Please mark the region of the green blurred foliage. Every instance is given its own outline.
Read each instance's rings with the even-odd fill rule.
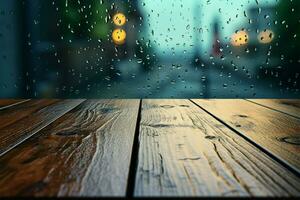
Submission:
[[[89,37],[92,39],[100,39],[104,40],[110,38],[110,30],[112,29],[112,25],[109,19],[109,14],[110,4],[107,3],[107,1],[85,1],[63,0],[59,0],[59,8],[61,8],[59,13],[61,21],[60,27],[61,31],[61,35],[62,35],[67,39],[72,39],[76,38]]]
[[[286,61],[291,64],[296,63],[294,64],[299,64],[300,56],[300,52],[299,54],[300,48],[300,0],[281,0],[277,6],[277,21],[278,25],[277,25],[278,43],[278,47],[277,52],[284,55]]]

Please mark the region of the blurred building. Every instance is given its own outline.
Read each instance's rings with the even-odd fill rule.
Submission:
[[[218,18],[215,18],[213,25],[213,42],[212,55],[216,57],[219,56],[221,56],[222,52],[221,51],[222,47],[221,43],[220,32],[219,22]]]

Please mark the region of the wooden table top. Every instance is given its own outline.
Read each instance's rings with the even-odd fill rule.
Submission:
[[[205,196],[300,196],[300,100],[276,99],[244,99],[210,100],[190,99],[172,100],[168,99],[94,100],[79,99],[75,100],[46,99],[36,100],[24,100],[8,99],[0,101],[0,196],[81,196],[86,197],[119,196],[123,197],[172,196],[200,197]]]

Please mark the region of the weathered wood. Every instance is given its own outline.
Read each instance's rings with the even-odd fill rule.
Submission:
[[[300,130],[300,120],[298,119],[270,109],[261,106],[245,100],[192,100],[200,106],[249,139],[291,167],[296,171],[300,173]]]
[[[51,100],[31,100],[25,103],[14,106],[0,111],[0,129],[1,129],[9,125],[13,124],[22,119],[27,117],[48,106],[52,104],[54,104],[62,100],[54,99],[53,99]]]
[[[258,104],[271,109],[276,110],[280,112],[285,113],[289,115],[293,116],[297,118],[300,118],[300,100],[292,99],[249,99],[247,100]]]
[[[29,101],[27,98],[27,100],[25,99],[0,99],[0,110],[16,105],[21,104],[19,103],[23,103]]]
[[[139,109],[139,100],[88,100],[66,114],[44,129],[39,132],[39,137],[34,137],[19,146],[8,153],[0,159],[0,196],[12,196],[16,195],[21,196],[125,196],[130,162],[135,131]]]
[[[31,101],[21,104],[12,107],[4,110],[0,111],[0,156],[1,156],[39,131],[84,101],[85,100],[31,100]]]
[[[134,196],[245,196],[300,196],[300,181],[298,177],[276,162],[251,144],[206,113],[198,107],[187,100],[143,100],[141,118],[140,139],[137,171]]]

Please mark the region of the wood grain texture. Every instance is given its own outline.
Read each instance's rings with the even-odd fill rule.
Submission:
[[[61,100],[56,99],[52,99],[50,100],[31,100],[25,103],[14,106],[0,111],[0,129],[15,123],[22,119],[27,117],[50,105],[60,102]]]
[[[0,196],[100,196],[125,196],[133,142],[139,109],[139,100],[88,100],[66,114],[57,120],[46,128],[39,132],[40,137],[34,137],[24,143],[11,151],[0,159]]]
[[[248,101],[250,101],[266,107],[271,109],[276,110],[280,112],[285,113],[294,117],[299,118],[300,118],[300,100],[292,99],[248,99]]]
[[[0,156],[1,156],[39,131],[84,101],[85,100],[56,100],[32,100],[28,102],[14,106],[10,108],[0,111],[0,133],[1,131],[0,140]]]
[[[28,101],[30,100],[24,99],[0,99],[0,110],[16,105],[24,102]]]
[[[300,196],[300,181],[298,177],[279,164],[235,133],[209,115],[198,107],[187,100],[143,100],[139,144],[139,152],[134,195],[138,197],[145,196],[291,196]]]
[[[298,119],[270,109],[261,106],[245,100],[192,100],[200,106],[246,137],[251,140],[264,149],[291,167],[300,174],[300,144],[299,140],[300,126],[300,120]]]

